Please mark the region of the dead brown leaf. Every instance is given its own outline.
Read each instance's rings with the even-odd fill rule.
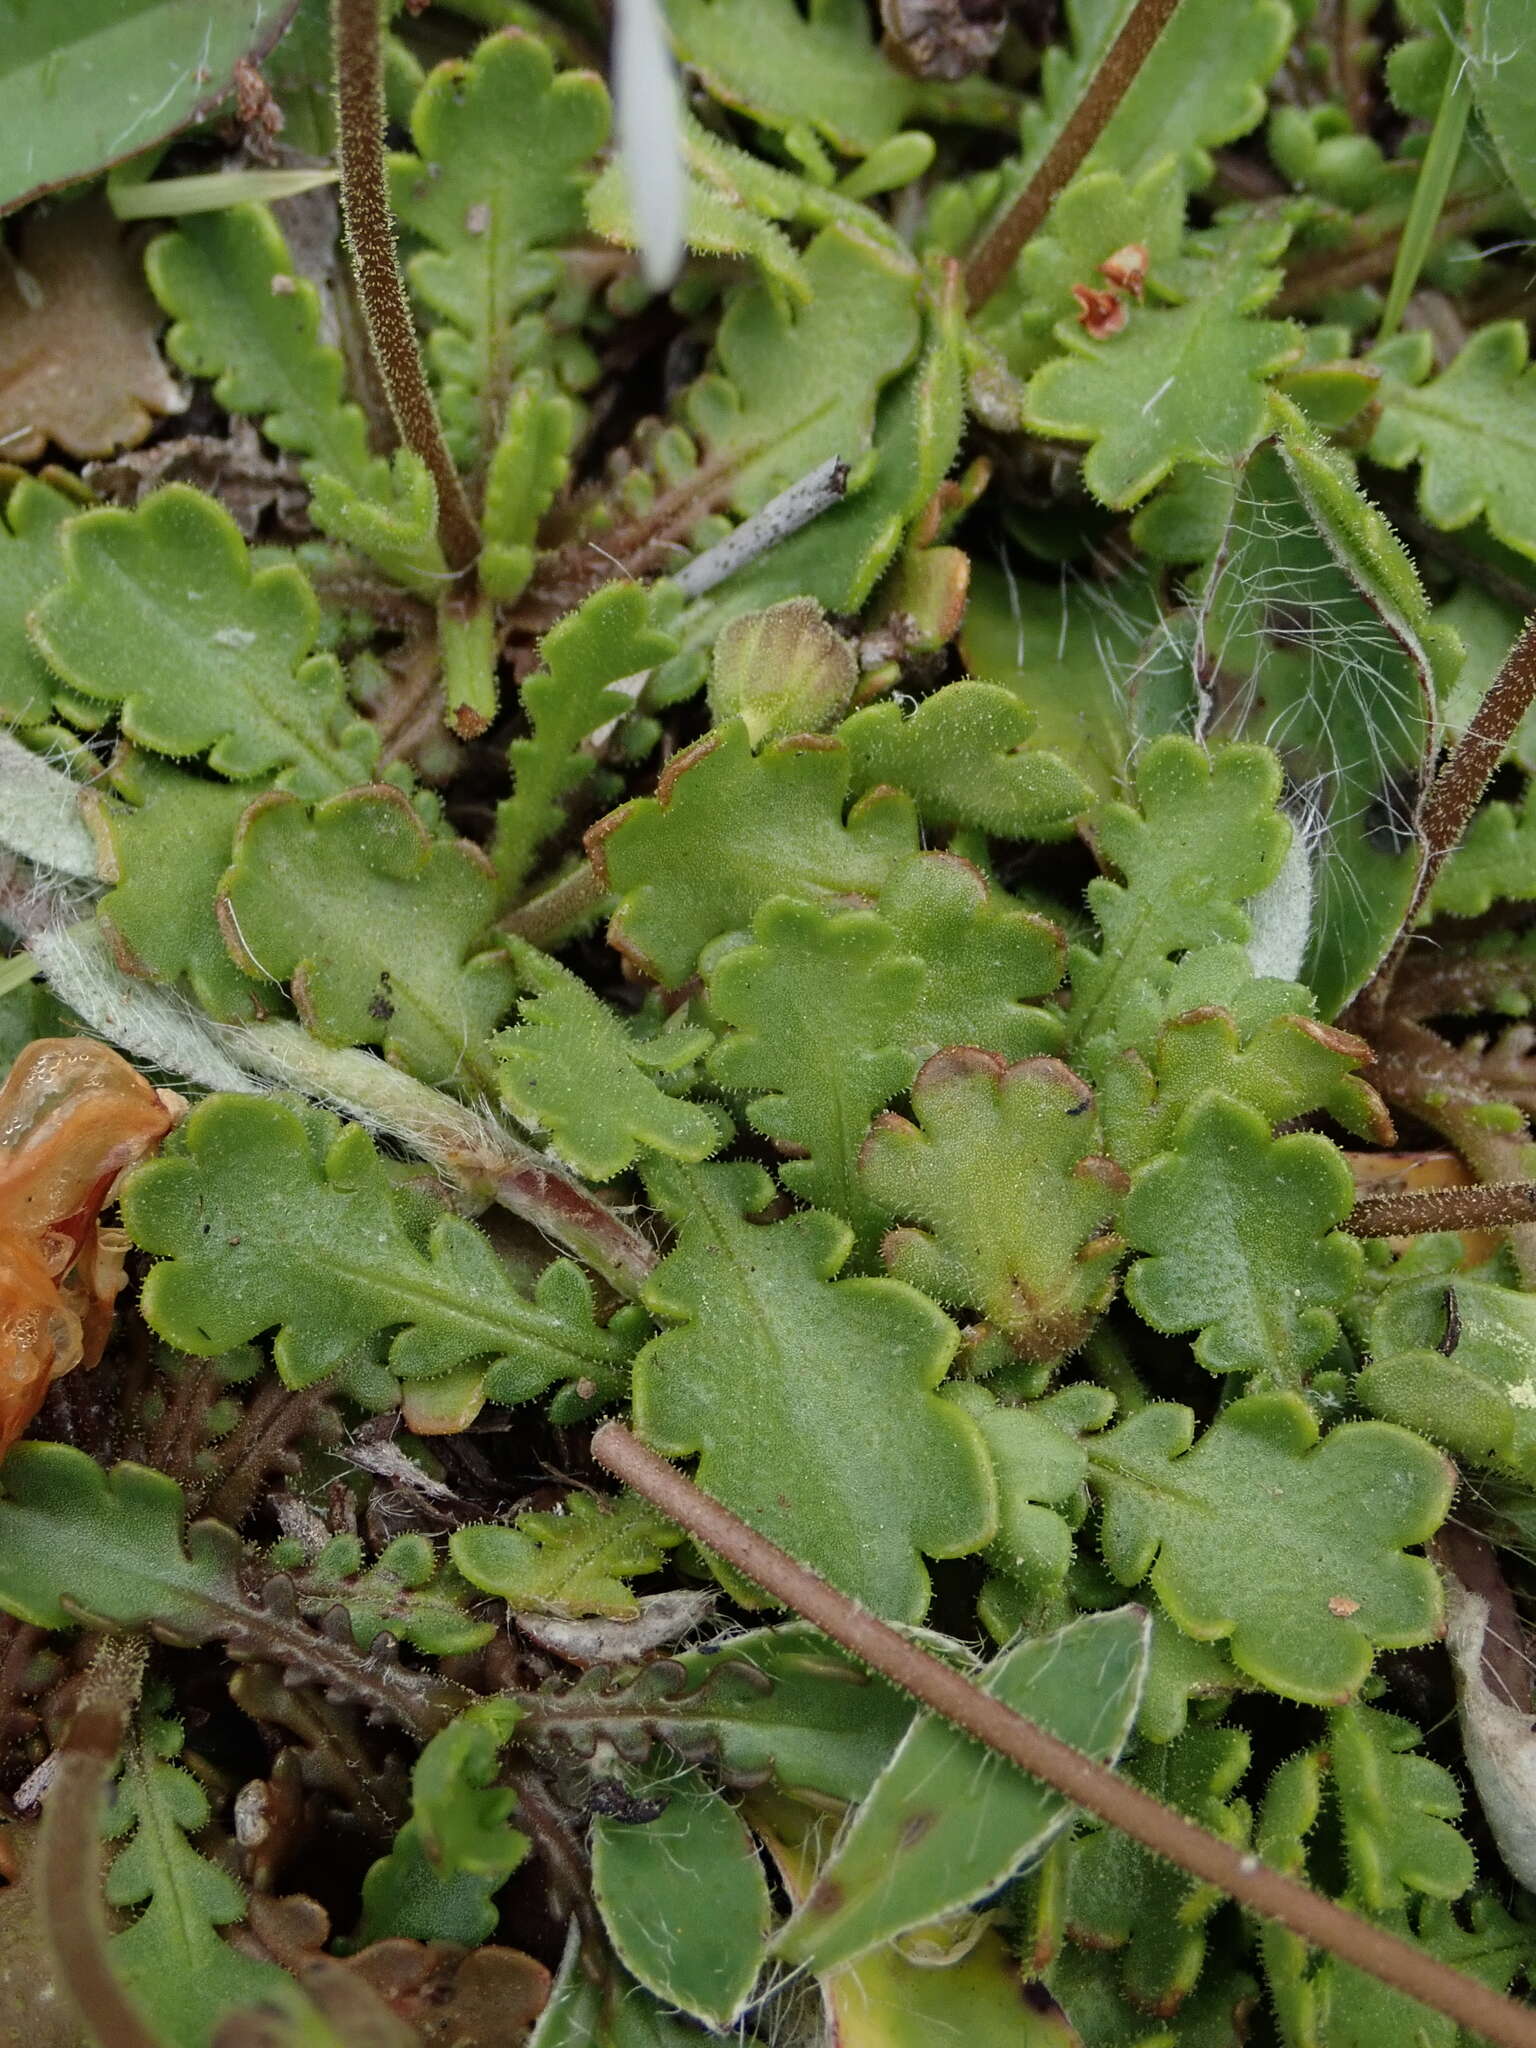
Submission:
[[[51,442],[76,457],[103,456],[145,440],[157,417],[181,409],[185,397],[160,356],[156,338],[162,317],[143,279],[137,253],[101,198],[94,197],[67,205],[36,209],[27,216],[12,247],[0,263],[0,453],[14,461],[33,462]]]

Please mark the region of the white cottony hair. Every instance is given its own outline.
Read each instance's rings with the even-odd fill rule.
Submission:
[[[614,25],[613,70],[619,150],[625,168],[645,281],[655,290],[664,290],[675,278],[684,254],[685,184],[678,81],[658,0],[618,0]]]

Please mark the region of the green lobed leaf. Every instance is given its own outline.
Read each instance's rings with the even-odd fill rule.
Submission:
[[[120,963],[159,982],[185,986],[202,1010],[224,1023],[260,1017],[283,1001],[279,994],[255,981],[230,958],[214,909],[219,884],[231,859],[238,822],[248,805],[264,792],[263,784],[229,784],[195,776],[151,755],[124,749],[113,764],[112,786],[125,803],[102,802],[95,813],[109,846],[111,887],[97,910]]]
[[[660,1570],[667,1550],[680,1540],[680,1532],[639,1498],[626,1492],[609,1501],[572,1490],[559,1511],[524,1511],[511,1525],[479,1524],[457,1529],[450,1538],[450,1552],[457,1568],[474,1587],[505,1600],[514,1611],[571,1616],[605,1615],[627,1620],[639,1613],[639,1603],[625,1580]]]
[[[978,1600],[979,1616],[995,1639],[1006,1642],[1016,1630],[1007,1624],[1010,1604],[1022,1596],[1039,1603],[1059,1595],[1074,1558],[1073,1532],[1086,1510],[1086,1453],[1080,1440],[1082,1431],[1102,1428],[1114,1411],[1114,1397],[1105,1389],[1084,1381],[1048,1398],[1017,1405],[1005,1403],[980,1384],[962,1381],[949,1388],[949,1397],[976,1420],[993,1463],[999,1494],[999,1529],[987,1553],[987,1564],[1007,1585],[990,1580]]]
[[[1063,353],[1036,372],[1025,395],[1024,424],[1034,432],[1091,444],[1083,466],[1084,481],[1102,503],[1117,510],[1137,503],[1180,462],[1211,466],[1245,456],[1264,435],[1268,418],[1264,382],[1300,354],[1299,331],[1289,323],[1256,318],[1275,290],[1278,275],[1271,267],[1285,245],[1287,229],[1275,222],[1250,222],[1247,228],[1193,239],[1198,258],[1188,261],[1180,281],[1167,280],[1167,293],[1183,303],[1133,305],[1122,332],[1096,341],[1074,322],[1064,320],[1055,331]]]
[[[923,1556],[959,1556],[988,1542],[996,1526],[991,1477],[975,1425],[934,1392],[953,1354],[957,1333],[940,1311],[913,1289],[885,1279],[834,1279],[851,1246],[851,1231],[835,1217],[813,1211],[761,1226],[747,1220],[771,1200],[771,1182],[748,1164],[690,1168],[667,1164],[649,1177],[653,1199],[679,1227],[678,1240],[644,1289],[647,1305],[672,1328],[646,1346],[634,1364],[634,1411],[638,1432],[667,1456],[699,1455],[698,1482],[751,1524],[880,1614],[917,1620],[928,1602]]]
[[[1395,470],[1419,464],[1418,500],[1423,516],[1440,529],[1460,530],[1482,515],[1495,538],[1526,556],[1536,556],[1536,493],[1531,484],[1530,451],[1536,448],[1536,370],[1528,365],[1528,337],[1521,322],[1510,320],[1489,323],[1474,333],[1446,369],[1433,376],[1434,353],[1425,334],[1403,335],[1375,354],[1383,372],[1379,417],[1368,449],[1372,458]]]
[[[106,1471],[85,1453],[62,1444],[33,1442],[16,1445],[7,1456],[0,1508],[0,1608],[43,1629],[69,1629],[84,1614],[118,1627],[141,1628],[151,1624],[195,1642],[206,1636],[209,1606],[239,1600],[236,1573],[240,1546],[231,1531],[212,1523],[195,1524],[183,1541],[185,1502],[182,1490],[170,1477],[128,1462]]]
[[[543,666],[523,683],[521,697],[530,732],[510,742],[508,757],[514,780],[514,794],[499,805],[491,853],[505,895],[516,896],[531,871],[538,848],[566,820],[565,801],[592,775],[594,763],[581,744],[597,728],[630,708],[632,700],[613,686],[667,660],[677,643],[655,626],[651,595],[638,584],[616,582],[598,590],[547,634],[539,647]]]
[[[772,742],[754,755],[745,724],[735,719],[668,762],[653,798],[634,799],[593,828],[586,841],[600,881],[620,897],[609,931],[610,943],[668,987],[676,987],[692,974],[703,946],[724,933],[747,928],[764,901],[790,892],[813,900],[877,894],[894,861],[916,849],[917,823],[911,800],[897,791],[874,791],[857,803],[843,822],[851,774],[847,752],[834,740],[810,736]]]
[[[558,1380],[610,1373],[627,1355],[632,1338],[595,1322],[590,1287],[578,1268],[563,1259],[544,1269],[530,1301],[480,1231],[457,1217],[442,1215],[418,1248],[383,1163],[365,1132],[317,1111],[302,1115],[274,1100],[216,1095],[199,1104],[165,1148],[123,1188],[123,1219],[134,1241],[159,1260],[145,1284],[142,1311],[161,1336],[196,1356],[214,1356],[275,1328],[274,1361],[288,1385],[308,1385],[358,1360],[379,1356],[386,1332],[389,1369],[406,1382],[449,1375],[473,1363],[486,1366],[481,1397],[515,1403],[533,1398]]]
[[[878,1118],[860,1156],[860,1177],[866,1193],[887,1213],[915,1221],[888,1232],[880,1247],[889,1270],[950,1308],[971,1308],[1021,1356],[1041,1363],[1056,1359],[1080,1345],[1111,1295],[1122,1241],[1108,1229],[1127,1185],[1125,1173],[1099,1152],[1100,1133],[1091,1089],[1058,1060],[1038,1057],[1011,1064],[996,1054],[961,1045],[930,1057],[911,1084],[913,1122],[889,1113]]]
[[[443,565],[435,534],[436,497],[418,459],[405,450],[388,460],[373,452],[363,410],[345,395],[346,369],[340,350],[322,339],[322,306],[314,283],[300,274],[283,234],[267,207],[243,204],[184,219],[174,232],[157,237],[145,255],[150,286],[172,321],[165,340],[171,358],[188,373],[213,380],[214,395],[230,412],[252,416],[272,443],[301,457],[314,494],[312,514],[322,529],[370,554],[385,571],[427,597],[435,597]]]
[[[658,1998],[717,2027],[729,2026],[752,1992],[772,1914],[766,1878],[750,1835],[728,1800],[692,1773],[664,1780],[665,1810],[653,1819],[633,1823],[599,1814],[592,1829],[592,1880],[597,1905],[620,1960]]]
[[[1096,142],[1090,161],[1134,176],[1167,152],[1170,136],[1170,109],[1177,108],[1179,140],[1187,150],[1188,169],[1198,175],[1208,170],[1208,150],[1244,135],[1262,120],[1267,102],[1263,88],[1282,62],[1295,29],[1291,8],[1276,0],[1182,0]],[[1127,13],[1120,0],[1069,0],[1067,14],[1073,50],[1055,43],[1045,52],[1041,70],[1042,111],[1029,110],[1024,125],[1027,164],[1042,155],[1048,135],[1068,117],[1099,65]]]
[[[515,1702],[494,1696],[472,1706],[427,1741],[412,1770],[412,1809],[425,1853],[442,1875],[451,1877],[463,1873],[503,1880],[521,1863],[531,1843],[507,1822],[517,1803],[515,1791],[495,1783],[499,1757],[517,1727],[523,1711]]]
[[[1474,1882],[1475,1863],[1471,1846],[1453,1824],[1464,1804],[1452,1773],[1415,1751],[1423,1738],[1420,1730],[1402,1717],[1357,1704],[1329,1714],[1328,1752],[1348,1865],[1350,1901],[1373,1914],[1401,1907],[1409,1890],[1449,1900],[1460,1897]]]
[[[32,477],[21,477],[9,490],[0,521],[0,719],[22,727],[44,723],[52,716],[55,680],[26,633],[26,619],[39,600],[58,580],[63,570],[60,526],[78,508],[60,492]]]
[[[1120,1952],[1123,1995],[1137,2008],[1162,2015],[1180,2010],[1196,1986],[1208,1953],[1207,1922],[1224,1901],[1216,1887],[1173,1877],[1166,1865],[1128,1837],[1098,1825],[1070,1844],[1064,1912],[1069,1935],[1086,1946]],[[1231,1797],[1249,1766],[1252,1742],[1244,1730],[1217,1726],[1193,1728],[1169,1744],[1143,1746],[1123,1768],[1124,1774],[1161,1802],[1185,1814],[1232,1845],[1244,1846],[1250,1825],[1246,1803]]]
[[[1060,1796],[934,1716],[920,1713],[797,1912],[775,1939],[772,1952],[796,1967],[828,1973],[909,1929],[923,1925],[992,1890],[1071,1822],[1071,1808]],[[1131,1607],[1080,1618],[1049,1636],[1021,1641],[992,1661],[981,1675],[982,1687],[1087,1755],[1113,1763],[1133,1726],[1147,1657],[1148,1619],[1144,1609]]]
[[[1336,1230],[1353,1206],[1356,1190],[1339,1149],[1313,1133],[1272,1137],[1266,1117],[1220,1095],[1198,1101],[1175,1131],[1172,1148],[1139,1170],[1123,1211],[1122,1226],[1132,1248],[1150,1255],[1134,1262],[1126,1275],[1126,1298],[1155,1329],[1198,1332],[1194,1355],[1212,1373],[1248,1372],[1263,1380],[1299,1385],[1336,1342],[1337,1312],[1360,1285],[1364,1259],[1360,1244]]]
[[[970,825],[1011,840],[1065,838],[1090,800],[1088,788],[1067,764],[1030,743],[1036,721],[1014,695],[991,683],[961,682],[944,687],[904,716],[900,706],[887,702],[857,712],[841,726],[839,736],[851,755],[854,792],[859,793],[890,783],[910,791],[926,824]]]
[[[496,1632],[494,1622],[474,1618],[465,1611],[465,1586],[439,1571],[439,1557],[430,1540],[416,1531],[394,1538],[367,1565],[359,1538],[337,1535],[293,1578],[298,1612],[323,1624],[338,1607],[345,1610],[356,1646],[366,1651],[384,1634],[430,1656],[460,1655],[482,1647]]]
[[[413,1818],[399,1829],[389,1852],[370,1866],[362,1879],[362,1911],[354,1939],[360,1945],[399,1939],[428,1943],[445,1942],[472,1948],[489,1941],[496,1931],[499,1916],[493,1898],[504,1880],[464,1869],[445,1876],[427,1855],[421,1822]]]
[[[791,315],[765,285],[752,280],[734,288],[716,337],[713,367],[691,386],[682,403],[683,417],[708,459],[729,477],[728,502],[737,513],[749,513],[832,456],[856,464],[872,443],[880,390],[913,360],[921,337],[917,268],[905,250],[837,221],[819,231],[801,257],[811,300]]]
[[[1475,812],[1465,834],[1439,874],[1426,906],[1426,914],[1468,918],[1484,916],[1497,901],[1526,902],[1536,895],[1536,783],[1530,783],[1519,806],[1499,799],[1485,803]]]
[[[434,839],[399,790],[375,784],[341,794],[309,810],[298,799],[278,792],[257,800],[240,820],[232,860],[219,888],[218,913],[232,955],[247,973],[288,984],[305,1025],[328,1045],[379,1045],[390,1060],[425,1081],[485,1088],[493,1083],[494,1064],[484,1042],[513,1001],[514,973],[503,949],[480,947],[495,908],[495,883],[487,858],[469,842]]]
[[[1224,747],[1209,756],[1191,741],[1167,736],[1144,752],[1135,780],[1141,811],[1112,800],[1094,814],[1092,825],[1100,856],[1123,879],[1097,878],[1088,885],[1089,904],[1103,937],[1098,953],[1075,947],[1070,957],[1073,1001],[1068,1024],[1082,1064],[1095,1079],[1114,1046],[1122,1016],[1146,985],[1167,986],[1170,956],[1221,941],[1244,943],[1252,929],[1242,905],[1278,872],[1289,838],[1289,827],[1275,809],[1281,782],[1274,756],[1254,746]]]
[[[0,8],[0,130],[8,140],[0,156],[0,211],[97,172],[166,138],[215,109],[229,94],[242,63],[260,59],[286,27],[295,0],[73,0],[65,13],[31,7],[26,0],[7,0]]]
[[[721,1146],[720,1122],[706,1109],[665,1092],[655,1075],[673,1076],[696,1063],[711,1042],[708,1032],[684,1026],[641,1037],[577,976],[522,940],[506,939],[518,980],[533,992],[520,1000],[520,1022],[498,1034],[493,1043],[503,1101],[520,1120],[549,1134],[555,1152],[589,1180],[610,1181],[648,1150],[696,1164]]]
[[[1299,1394],[1249,1394],[1225,1407],[1192,1447],[1194,1417],[1183,1407],[1155,1401],[1089,1444],[1090,1482],[1103,1501],[1102,1548],[1111,1573],[1125,1586],[1147,1577],[1176,1625],[1201,1640],[1227,1639],[1237,1668],[1284,1697],[1330,1705],[1348,1702],[1370,1671],[1373,1649],[1431,1641],[1442,1624],[1438,1581],[1425,1558],[1405,1555],[1405,1547],[1426,1542],[1444,1518],[1454,1481],[1449,1466],[1419,1438],[1382,1422],[1345,1423],[1319,1441],[1318,1423]]]
[[[145,1709],[126,1744],[123,1767],[107,1822],[108,1835],[122,1842],[106,1873],[103,1889],[109,1907],[142,1910],[111,1936],[107,1951],[112,1971],[167,2048],[203,2048],[220,2017],[258,2002],[284,2009],[302,2008],[292,1980],[274,1964],[234,1949],[219,1936],[218,1928],[245,1917],[245,1893],[230,1872],[194,1849],[189,1838],[209,1827],[211,1808],[202,1784],[179,1760],[184,1733],[180,1723]]]
[[[139,745],[176,758],[203,754],[215,770],[237,781],[271,773],[300,794],[322,797],[370,778],[378,737],[347,706],[342,672],[333,655],[312,653],[320,610],[305,576],[292,564],[255,569],[235,522],[213,499],[187,486],[172,484],[154,493],[135,511],[104,509],[79,514],[63,530],[64,580],[42,596],[31,618],[32,637],[48,663],[69,686],[89,698],[118,706],[123,732]]]
[[[455,457],[466,465],[495,445],[515,378],[536,360],[559,366],[562,322],[543,306],[565,278],[557,251],[580,237],[584,227],[582,195],[590,163],[609,138],[609,103],[602,81],[591,71],[556,73],[549,51],[541,40],[514,27],[485,37],[468,59],[451,59],[434,67],[412,109],[409,125],[416,154],[393,154],[389,166],[393,211],[421,246],[406,263],[411,288],[435,324],[427,335],[427,357],[437,381],[446,432]]]

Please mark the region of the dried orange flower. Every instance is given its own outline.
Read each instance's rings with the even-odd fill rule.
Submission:
[[[156,1146],[174,1121],[175,1097],[162,1097],[114,1051],[94,1040],[39,1039],[22,1050],[0,1090],[0,1457],[35,1416],[52,1380],[80,1365],[97,1364],[108,1336],[128,1245],[124,1232],[99,1225],[98,1217],[120,1173]]]
[[[1080,308],[1079,321],[1092,339],[1103,340],[1119,333],[1126,325],[1128,314],[1126,305],[1116,292],[1108,290],[1101,291],[1077,283],[1071,288]]]
[[[1101,273],[1111,285],[1130,292],[1137,301],[1141,301],[1148,271],[1149,254],[1144,244],[1132,243],[1120,247],[1099,265]]]

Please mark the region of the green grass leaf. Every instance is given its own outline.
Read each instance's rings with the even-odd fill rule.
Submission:
[[[953,1354],[957,1333],[940,1311],[913,1289],[885,1279],[834,1279],[850,1248],[851,1232],[835,1217],[811,1211],[765,1226],[747,1220],[771,1199],[771,1183],[757,1167],[658,1167],[651,1176],[652,1197],[679,1225],[678,1241],[644,1290],[647,1303],[672,1328],[646,1346],[634,1365],[635,1419],[644,1438],[669,1456],[699,1455],[698,1481],[751,1524],[882,1615],[915,1621],[926,1607],[928,1582],[921,1556],[960,1556],[987,1543],[996,1525],[990,1473],[975,1425],[934,1392]]]

